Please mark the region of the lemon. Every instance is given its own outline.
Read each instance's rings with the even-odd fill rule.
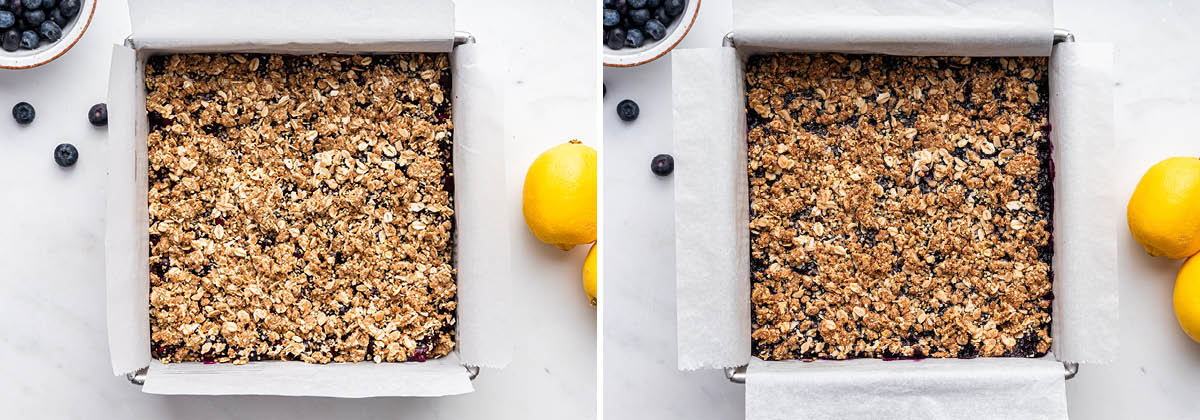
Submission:
[[[526,223],[534,235],[542,242],[554,245],[565,251],[577,245],[595,242],[597,234],[597,151],[576,140],[546,150],[534,160],[526,174],[523,190],[523,212]]]
[[[1196,254],[1200,249],[1200,176],[1200,159],[1188,157],[1173,157],[1157,163],[1145,173],[1137,185],[1127,207],[1127,221],[1132,236],[1151,256],[1166,256],[1170,258],[1184,258]]]
[[[1175,312],[1180,325],[1187,335],[1195,341],[1200,342],[1200,258],[1192,257],[1187,260],[1181,269],[1176,280],[1173,299]]]
[[[589,251],[582,269],[583,288],[593,306],[597,304],[597,280],[596,251],[599,244],[593,244]]]

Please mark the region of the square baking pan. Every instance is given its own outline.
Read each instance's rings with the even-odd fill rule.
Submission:
[[[731,381],[742,383],[755,374],[755,366],[791,369],[800,376],[810,368],[837,372],[871,360],[844,361],[834,360],[765,362],[751,356],[750,262],[747,163],[747,133],[744,64],[751,55],[774,52],[876,54],[907,56],[1049,56],[1049,108],[1054,171],[1052,346],[1045,358],[1015,360],[1022,363],[1063,363],[1063,377],[1073,377],[1080,363],[1107,363],[1117,355],[1117,307],[1115,225],[1107,216],[1118,212],[1107,166],[1113,155],[1111,46],[1076,42],[1069,31],[1053,28],[1050,0],[984,1],[961,7],[944,2],[899,3],[865,0],[840,2],[761,0],[741,0],[734,4],[734,31],[724,37],[724,47],[674,51],[673,58],[674,153],[678,366],[682,370],[723,369]],[[878,365],[901,371],[944,364],[951,374],[971,374],[964,366],[988,367],[993,363],[1013,363],[1014,358],[978,358],[970,360],[940,359],[925,363],[884,362]]]
[[[203,2],[147,0],[129,0],[132,33],[123,44],[114,46],[109,85],[110,133],[105,242],[109,344],[114,375],[124,375],[148,393],[216,395],[294,395],[343,397],[456,395],[473,391],[470,382],[482,367],[503,368],[511,357],[511,343],[505,332],[508,315],[509,287],[508,233],[501,228],[506,220],[504,189],[494,186],[505,179],[503,147],[502,87],[490,78],[494,70],[469,32],[454,31],[454,4],[448,0],[313,2],[299,8],[284,0],[235,3],[216,8]],[[144,74],[147,57],[163,53],[385,54],[422,52],[451,54],[455,224],[453,261],[457,270],[456,348],[448,355],[425,362],[312,364],[295,361],[261,361],[238,365],[191,362],[164,364],[152,358],[149,317],[149,235],[147,153],[148,123]]]

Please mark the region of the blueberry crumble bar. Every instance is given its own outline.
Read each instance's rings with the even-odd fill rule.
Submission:
[[[165,363],[188,361],[241,364],[261,360],[296,360],[313,363],[422,361],[446,355],[455,347],[456,274],[452,258],[454,225],[450,64],[446,53],[357,56],[312,55],[187,54],[150,57],[145,69],[146,105],[150,126],[148,149],[150,264],[150,322],[153,357]]]
[[[752,355],[769,360],[785,359],[1039,357],[1050,349],[1053,176],[1049,142],[1047,58],[898,57],[877,55],[777,54],[750,57],[746,67],[752,280]]]

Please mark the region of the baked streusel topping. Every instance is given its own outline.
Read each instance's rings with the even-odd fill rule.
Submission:
[[[444,356],[454,348],[456,288],[452,238],[454,225],[450,65],[447,54],[412,54],[377,56],[199,54],[150,57],[145,73],[149,121],[150,311],[153,356],[163,362],[195,361],[243,363],[260,360],[299,360],[315,363],[367,361],[399,362]]]
[[[1047,58],[900,57],[875,55],[783,54],[751,57],[746,69],[752,266],[753,354],[764,359],[972,357],[983,356],[1038,357],[1050,349],[1052,178],[1048,133]]]

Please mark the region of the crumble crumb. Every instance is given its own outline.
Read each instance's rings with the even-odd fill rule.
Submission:
[[[448,354],[455,346],[456,273],[453,263],[453,192],[450,64],[447,54],[347,56],[320,55],[188,54],[150,57],[146,67],[150,235],[150,316],[153,356],[164,363],[190,361],[242,364],[260,360],[298,360],[311,363],[423,361]]]
[[[1048,118],[1047,58],[900,57],[876,55],[778,54],[751,57],[746,69],[751,225],[753,355],[767,360],[802,359],[1041,356],[1050,349],[1052,178]]]

